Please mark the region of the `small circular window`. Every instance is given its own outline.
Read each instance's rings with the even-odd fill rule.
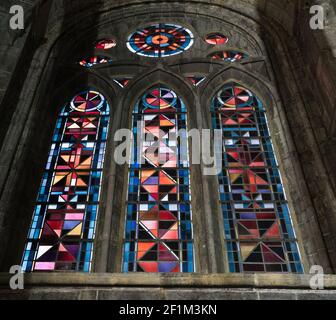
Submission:
[[[172,90],[162,87],[158,88],[156,88],[148,92],[143,96],[142,101],[144,106],[147,109],[159,110],[170,109],[176,105],[177,101],[177,95]]]
[[[127,46],[132,52],[142,56],[153,57],[165,57],[179,54],[189,49],[193,45],[194,39],[193,35],[191,31],[181,26],[172,24],[154,24],[142,29],[140,29],[133,33],[128,37]]]
[[[205,40],[208,44],[215,45],[222,45],[227,43],[229,39],[225,36],[223,34],[217,33],[212,33],[208,35],[207,35],[205,39]]]
[[[88,112],[100,109],[102,106],[105,100],[103,96],[99,93],[91,90],[89,91],[82,92],[75,96],[71,102],[71,108],[74,110],[81,112]]]
[[[217,96],[218,101],[224,106],[228,108],[238,109],[242,109],[245,107],[250,105],[253,101],[253,94],[248,90],[242,87],[238,86],[231,87],[231,86],[220,91]]]

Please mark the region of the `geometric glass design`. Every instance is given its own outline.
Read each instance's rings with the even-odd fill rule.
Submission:
[[[109,105],[101,94],[92,90],[88,90],[77,94],[70,103],[67,103],[60,113],[55,127],[48,159],[42,179],[22,261],[22,267],[25,272],[36,271],[78,271],[89,272],[91,268],[92,257],[99,203],[102,178],[102,172],[109,121]]]
[[[123,261],[123,272],[194,272],[194,263],[193,240],[189,161],[181,157],[182,154],[188,155],[188,148],[181,145],[176,138],[177,132],[182,129],[187,130],[187,114],[185,105],[175,92],[164,86],[157,86],[147,91],[138,102],[133,111],[133,127],[134,143],[129,170],[129,183]],[[145,141],[139,141],[139,133],[148,137]]]
[[[139,55],[149,57],[165,57],[179,54],[189,49],[193,45],[194,39],[192,32],[186,28],[173,24],[154,24],[142,29],[139,29],[128,37],[127,46],[130,51]]]
[[[113,62],[111,61],[113,60],[107,57],[101,56],[93,56],[88,58],[87,58],[80,61],[79,64],[84,67],[90,68],[96,65],[101,64],[105,64]]]
[[[191,77],[187,77],[187,78],[195,87],[202,83],[206,78],[207,77],[201,76],[189,76]]]
[[[225,36],[219,33],[213,33],[206,36],[205,40],[208,44],[215,45],[222,45],[227,43],[229,39]]]
[[[248,56],[246,53],[230,50],[232,51],[223,51],[212,53],[207,57],[217,60],[222,60],[228,62],[233,62],[241,60],[248,58]]]
[[[128,85],[129,81],[133,78],[117,78],[112,80],[122,88],[124,88]]]
[[[265,110],[261,101],[249,90],[235,83],[228,84],[213,98],[211,108],[213,129],[222,129],[223,135],[223,171],[218,175],[219,183],[221,204],[224,221],[225,236],[230,272],[257,272],[302,273],[303,271],[297,243],[281,178],[269,131]]]
[[[101,40],[96,43],[95,47],[96,49],[100,49],[107,50],[112,48],[116,46],[117,43],[116,42],[114,39],[103,39],[105,40]]]

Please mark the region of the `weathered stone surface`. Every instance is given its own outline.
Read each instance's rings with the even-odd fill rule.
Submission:
[[[25,276],[24,290],[9,290],[8,285],[9,274],[0,274],[0,299],[30,299],[59,300],[66,299],[76,300],[80,299],[99,300],[216,300],[306,300],[318,299],[336,300],[336,276],[326,276],[324,280],[324,290],[312,290],[309,285],[310,276],[305,275],[267,275],[213,274],[209,275],[193,274],[188,275],[180,274],[175,275],[171,274],[137,274],[133,275],[125,274],[65,274],[31,274]]]

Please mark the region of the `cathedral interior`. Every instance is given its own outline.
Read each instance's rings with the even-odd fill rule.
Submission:
[[[146,0],[2,0],[0,4],[0,108],[2,116],[0,135],[0,299],[191,299],[261,300],[266,299],[336,299],[336,0],[192,0],[174,1]],[[222,155],[221,170],[215,174],[205,174],[208,164],[191,161],[197,147],[190,142],[189,130],[200,132],[209,131],[210,135],[200,148]],[[123,140],[118,138],[122,129],[128,129],[134,142],[125,155],[135,161],[120,164],[116,158]],[[18,4],[24,8],[24,29],[10,29],[10,7]],[[21,266],[24,277],[24,290],[12,290],[9,286],[11,266]],[[321,6],[325,12],[323,28],[311,29],[311,9],[313,5]],[[323,272],[323,289],[311,287],[315,269]],[[181,139],[173,140],[169,135],[185,128],[187,145],[182,146]],[[222,140],[219,150],[214,145],[214,131],[219,132]],[[158,145],[143,141],[140,134],[153,136]],[[143,162],[134,158],[140,151]]]

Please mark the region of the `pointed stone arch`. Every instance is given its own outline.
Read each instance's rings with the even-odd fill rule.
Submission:
[[[280,170],[283,178],[285,191],[289,201],[289,205],[295,230],[296,231],[305,269],[309,270],[310,266],[316,263],[316,259],[326,269],[330,269],[330,263],[328,255],[327,247],[321,235],[321,227],[315,217],[318,214],[311,211],[313,204],[309,190],[305,186],[305,176],[302,169],[302,164],[297,154],[297,150],[295,142],[293,138],[292,132],[281,97],[278,95],[275,84],[269,82],[269,80],[246,70],[240,65],[229,66],[206,80],[200,99],[202,107],[202,112],[205,127],[211,127],[210,112],[210,102],[212,98],[224,85],[231,83],[236,83],[246,88],[255,94],[262,102],[265,108],[271,135],[273,138],[273,144],[279,163]],[[313,240],[311,237],[312,231],[316,236]],[[313,253],[318,255],[311,259]],[[313,225],[312,220],[316,222]]]

